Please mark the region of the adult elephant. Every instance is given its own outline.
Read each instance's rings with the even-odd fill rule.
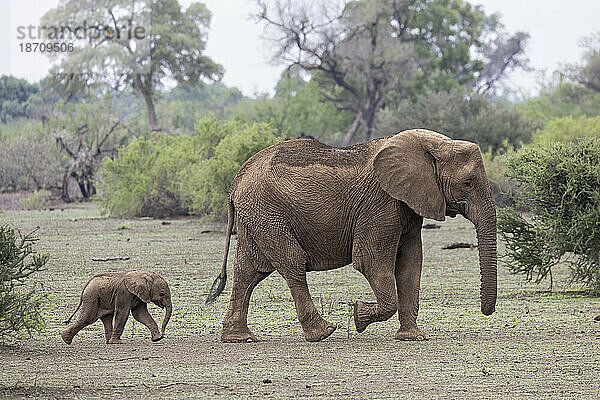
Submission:
[[[486,316],[494,313],[497,290],[496,211],[480,152],[476,144],[452,139],[432,131],[416,129],[350,147],[342,148],[331,147],[314,140],[301,139],[285,141],[258,152],[243,165],[232,182],[228,199],[228,224],[226,246],[222,269],[207,298],[208,303],[221,293],[225,285],[227,258],[235,211],[237,218],[238,239],[232,293],[221,336],[223,342],[254,341],[255,337],[246,325],[250,295],[257,284],[275,270],[283,276],[291,291],[306,340],[319,341],[330,335],[337,328],[319,314],[310,296],[305,272],[334,269],[351,264],[367,278],[378,303],[355,302],[354,318],[357,331],[362,333],[370,323],[387,320],[398,311],[400,326],[394,338],[400,340],[422,340],[428,337],[417,325],[422,257],[421,229],[423,217],[443,221],[446,216],[463,215],[473,223],[477,231],[481,279],[481,310]]]

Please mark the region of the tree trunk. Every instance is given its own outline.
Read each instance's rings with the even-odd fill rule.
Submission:
[[[158,126],[156,116],[154,103],[151,94],[146,91],[147,90],[142,90],[142,94],[144,98],[146,104],[149,123],[150,128],[153,132],[158,130]]]
[[[360,127],[361,119],[361,112],[358,112],[355,119],[352,124],[351,126],[342,140],[342,146],[346,146],[350,145],[354,136]]]
[[[70,174],[70,170],[68,169],[63,176],[61,192],[61,198],[65,203],[69,203],[73,201],[72,200],[69,195],[68,188],[69,178]]]

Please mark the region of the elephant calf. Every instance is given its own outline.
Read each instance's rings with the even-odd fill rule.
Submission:
[[[132,272],[116,272],[99,274],[93,277],[83,289],[79,305],[75,311],[65,323],[69,323],[79,308],[82,308],[79,318],[61,333],[61,337],[67,344],[71,344],[74,336],[83,328],[101,319],[104,325],[107,344],[121,343],[121,338],[130,310],[136,320],[144,324],[150,330],[152,342],[162,339],[172,312],[172,306],[170,290],[166,281],[157,274],[144,271],[134,271]],[[165,314],[161,332],[147,309],[146,303],[152,302],[165,310]]]

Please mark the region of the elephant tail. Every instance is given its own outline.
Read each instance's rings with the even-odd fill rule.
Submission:
[[[221,271],[214,281],[208,294],[206,298],[205,304],[211,303],[221,294],[225,287],[227,278],[227,273],[226,269],[231,237],[234,221],[234,210],[235,212],[233,201],[231,198],[228,198],[228,223],[226,235],[226,242],[223,262],[222,264]]]
[[[69,324],[74,316],[82,305],[83,298],[83,294],[85,290],[89,284],[94,278],[91,278],[86,284],[82,290],[80,298],[80,301],[77,308],[76,309],[67,320],[63,321],[64,324]]]

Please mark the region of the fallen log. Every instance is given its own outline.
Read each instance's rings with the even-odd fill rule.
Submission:
[[[477,247],[476,245],[469,243],[461,242],[457,242],[442,247],[442,249],[448,249],[467,248],[472,249]]]
[[[92,261],[100,262],[115,261],[123,261],[128,260],[131,258],[128,256],[123,256],[121,257],[116,257],[98,258],[92,258]]]

